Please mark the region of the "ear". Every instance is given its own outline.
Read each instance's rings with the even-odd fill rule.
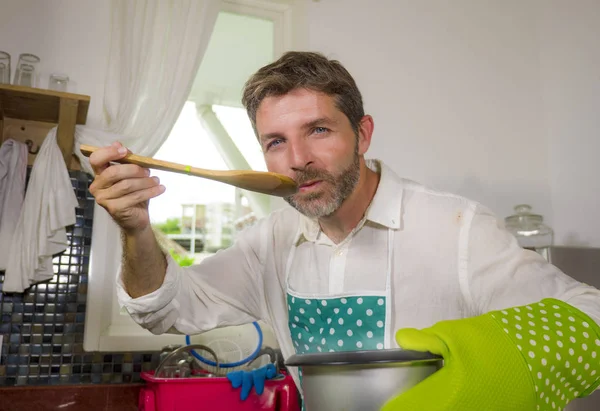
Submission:
[[[367,151],[370,145],[373,132],[374,128],[374,121],[371,115],[366,115],[360,120],[358,134],[358,155],[364,155]]]

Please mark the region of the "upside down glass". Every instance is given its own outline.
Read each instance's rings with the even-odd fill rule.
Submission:
[[[55,73],[50,75],[49,82],[49,89],[57,91],[67,92],[67,85],[69,81],[69,77],[67,75]]]
[[[20,54],[18,63],[16,69],[13,84],[18,85],[30,87],[36,87],[36,80],[37,72],[36,67],[40,60],[36,55],[24,53],[26,54]]]
[[[11,64],[11,59],[10,54],[6,53],[7,52],[0,51],[0,84],[10,84]]]

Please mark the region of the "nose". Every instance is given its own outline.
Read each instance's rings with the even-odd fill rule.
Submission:
[[[289,143],[288,148],[289,160],[290,168],[294,171],[302,170],[308,167],[313,161],[312,156],[312,152],[311,148],[309,144],[306,140],[302,139],[297,140]]]

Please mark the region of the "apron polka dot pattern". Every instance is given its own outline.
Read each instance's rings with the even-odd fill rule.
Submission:
[[[384,349],[384,345],[386,309],[386,298],[382,296],[362,296],[321,299],[309,299],[301,298],[288,294],[287,298],[289,315],[289,325],[293,343],[298,354],[321,352],[328,352]]]

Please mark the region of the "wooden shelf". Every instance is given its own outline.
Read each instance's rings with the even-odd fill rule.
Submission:
[[[73,100],[78,102],[78,108],[76,118],[76,124],[85,124],[87,116],[90,100],[89,96],[76,94],[66,93],[49,90],[10,85],[0,84],[0,116],[16,119],[37,121],[41,122],[58,123],[59,121],[60,103],[61,99],[66,99]]]
[[[12,85],[0,84],[0,143],[11,138],[23,142],[30,140],[34,146],[34,150],[41,145],[49,130],[58,125],[57,134],[57,142],[60,148],[68,168],[80,168],[77,159],[72,153],[74,140],[75,125],[86,123],[90,100],[90,96]],[[36,154],[29,153],[29,165],[32,165]]]

